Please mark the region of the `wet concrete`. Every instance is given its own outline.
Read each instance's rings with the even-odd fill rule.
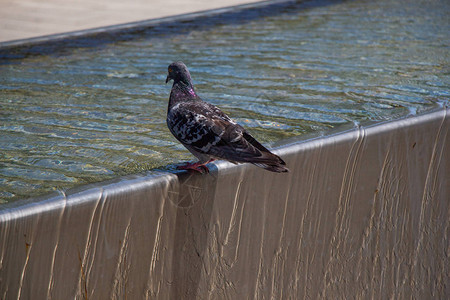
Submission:
[[[448,233],[449,229],[450,156],[448,135],[450,121],[448,108],[427,114],[342,132],[285,146],[277,150],[292,171],[288,174],[275,174],[250,165],[234,165],[224,162],[215,163],[209,175],[180,173],[139,176],[68,195],[16,206],[0,211],[0,299],[283,299],[322,298],[345,299],[351,298],[444,299],[449,297]]]

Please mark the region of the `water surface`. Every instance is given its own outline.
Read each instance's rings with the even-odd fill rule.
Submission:
[[[183,60],[190,68],[197,91],[201,97],[217,105],[243,125],[258,139],[269,146],[278,140],[313,132],[322,134],[331,128],[350,123],[357,124],[365,120],[382,121],[422,112],[448,103],[450,98],[449,61],[449,1],[373,1],[320,2],[314,1],[290,6],[276,14],[198,26],[178,33],[176,25],[165,33],[147,33],[131,40],[85,48],[73,48],[61,54],[52,53],[15,59],[2,59],[0,67],[0,201],[13,201],[79,185],[152,169],[172,169],[174,164],[194,158],[171,135],[166,126],[165,119],[170,85],[164,85],[168,63],[177,60]]]

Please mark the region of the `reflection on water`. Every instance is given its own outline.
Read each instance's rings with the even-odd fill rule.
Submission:
[[[197,27],[179,34],[174,27],[167,35],[152,35],[98,47],[74,49],[62,56],[55,54],[1,61],[0,70],[0,198],[6,201],[33,196],[85,183],[164,166],[193,158],[171,135],[165,125],[166,109],[170,86],[164,84],[167,65],[174,60],[183,60],[190,68],[197,90],[202,97],[219,106],[246,127],[259,139],[268,145],[277,140],[310,132],[321,132],[344,123],[368,120],[386,120],[420,112],[441,105],[447,105],[449,100],[449,1],[395,1],[382,0],[378,1],[352,1],[322,5],[298,4],[277,14],[233,23],[225,22],[211,26]]]

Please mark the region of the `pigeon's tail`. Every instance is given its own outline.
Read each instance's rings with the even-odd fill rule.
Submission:
[[[284,166],[280,164],[275,164],[257,163],[252,163],[255,165],[269,171],[280,173],[285,172],[289,172],[289,169]]]
[[[285,172],[289,172],[289,170],[286,166],[286,163],[278,156],[274,154],[269,151],[265,152],[262,152],[263,156],[258,159],[260,161],[256,161],[250,162],[253,164],[257,166],[265,169],[269,171],[280,173]]]
[[[252,158],[247,161],[257,166],[265,169],[269,171],[280,173],[285,172],[289,172],[289,170],[286,166],[286,163],[278,156],[274,154],[269,150],[261,144],[249,134],[247,132],[243,132],[243,136],[246,141],[261,152],[261,156],[256,158]]]

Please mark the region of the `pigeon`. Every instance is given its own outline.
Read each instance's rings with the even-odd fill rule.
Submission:
[[[273,172],[289,172],[285,162],[278,156],[272,153],[247,132],[244,128],[229,117],[217,107],[201,99],[195,91],[190,73],[183,61],[174,62],[168,66],[168,75],[166,79],[166,84],[171,80],[173,80],[168,106],[167,120],[167,126],[176,139],[184,145],[199,161],[195,163],[187,163],[177,169],[192,170],[208,174],[209,170],[206,164],[217,159],[223,159],[235,163],[249,163]]]

